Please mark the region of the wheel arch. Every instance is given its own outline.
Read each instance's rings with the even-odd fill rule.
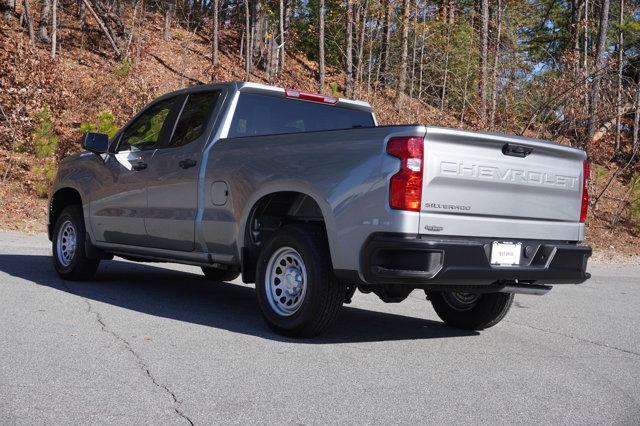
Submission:
[[[323,227],[330,246],[334,236],[334,224],[332,210],[328,202],[316,192],[308,189],[293,188],[285,186],[281,186],[270,190],[264,190],[251,197],[251,201],[247,203],[238,230],[238,247],[242,265],[243,281],[248,282],[254,282],[255,264],[260,248],[273,232],[286,224],[296,222],[314,223]]]
[[[53,237],[53,232],[57,218],[64,208],[70,205],[79,205],[83,210],[84,215],[83,199],[80,193],[76,188],[70,187],[64,187],[56,190],[52,194],[49,205],[48,220],[48,236],[51,241]]]

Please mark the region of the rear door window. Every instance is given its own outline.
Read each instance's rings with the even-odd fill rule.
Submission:
[[[219,90],[210,92],[201,92],[189,94],[185,105],[183,108],[174,130],[169,146],[177,147],[186,145],[200,137],[206,128],[212,113],[218,100],[220,94]]]
[[[239,98],[229,132],[228,138],[306,132],[342,129],[349,129],[357,127],[374,127],[374,121],[371,112],[355,110],[336,106],[291,99],[248,93],[242,93]]]

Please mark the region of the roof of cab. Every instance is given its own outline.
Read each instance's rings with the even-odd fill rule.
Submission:
[[[220,86],[226,86],[230,88],[241,92],[256,93],[280,97],[286,97],[285,89],[280,87],[266,85],[258,83],[242,81],[230,81],[224,82],[199,85],[186,88],[167,93],[154,100],[157,101],[173,96],[210,89],[220,88]],[[338,98],[338,102],[332,105],[352,109],[373,113],[373,109],[369,103],[363,101],[351,100],[342,98]],[[300,101],[307,102],[305,100]]]
[[[242,92],[261,93],[273,96],[286,97],[286,93],[284,88],[257,83],[241,81],[236,81],[232,83],[235,84],[237,89]],[[368,102],[338,98],[338,102],[334,105],[368,112],[372,112],[372,107]]]

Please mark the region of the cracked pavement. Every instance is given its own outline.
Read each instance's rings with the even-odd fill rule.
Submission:
[[[159,263],[137,264],[118,259],[103,263],[92,282],[63,282],[51,267],[49,243],[44,235],[0,233],[0,424],[69,423],[180,424],[231,423],[612,423],[637,424],[640,412],[640,267],[592,265],[593,278],[581,286],[559,286],[543,297],[520,295],[502,324],[478,334],[443,327],[421,292],[415,292],[402,304],[384,304],[372,295],[355,294],[354,303],[344,308],[337,326],[319,339],[300,341],[283,338],[272,333],[261,319],[252,287],[239,283],[209,283],[195,267]]]

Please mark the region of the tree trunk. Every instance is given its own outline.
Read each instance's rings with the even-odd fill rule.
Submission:
[[[12,18],[13,14],[14,13],[16,4],[15,5],[15,0],[3,0],[0,4],[0,11],[3,11],[3,18],[5,22],[9,22]]]
[[[596,54],[596,65],[594,70],[589,99],[589,111],[586,136],[584,143],[584,148],[588,151],[590,142],[596,130],[598,120],[597,116],[599,103],[600,91],[600,85],[602,72],[606,64],[606,58],[604,54],[606,46],[607,30],[608,26],[609,4],[609,0],[602,0],[600,15],[598,42]]]
[[[212,65],[214,66],[218,65],[219,57],[218,59],[219,53],[219,0],[213,0],[211,4],[212,4]]]
[[[488,47],[489,25],[489,0],[481,0],[481,41],[480,64],[480,69],[481,73],[479,85],[479,97],[480,101],[479,114],[484,126],[486,126],[487,110],[487,92],[486,88],[488,77]]]
[[[353,9],[352,0],[346,0],[346,45],[345,82],[345,93],[347,97],[353,97]]]
[[[35,39],[33,25],[33,19],[31,14],[29,5],[28,0],[23,0],[23,6],[26,17],[29,36],[31,49],[34,53],[36,50]]]
[[[170,39],[171,33],[171,23],[172,19],[173,5],[169,4],[165,12],[163,38],[166,42]]]
[[[398,110],[401,110],[402,106],[402,102],[406,84],[406,73],[408,54],[408,42],[409,20],[409,0],[403,0],[403,8],[402,27],[401,44],[402,46],[400,67],[399,74],[399,81],[395,101],[395,105]]]
[[[51,50],[50,54],[51,60],[54,60],[55,58],[57,46],[57,9],[58,3],[57,5],[57,0],[52,0],[52,23]],[[29,0],[24,0],[27,1]]]
[[[279,0],[279,28],[280,34],[279,47],[278,75],[282,75],[281,74],[284,68],[285,62],[285,9],[284,0]]]
[[[383,83],[385,87],[389,86],[391,78],[390,79],[391,63],[391,45],[392,23],[394,11],[392,0],[386,0],[385,27],[384,52],[384,68],[382,78]]]
[[[324,0],[319,0],[318,12],[319,30],[319,47],[318,45],[319,53],[319,90],[321,93],[324,91],[325,81],[325,4]]]
[[[418,94],[418,98],[419,104],[422,100],[423,78],[423,66],[424,56],[426,37],[426,26],[427,6],[426,1],[424,7],[422,20],[421,39],[420,57],[419,64],[419,79]]]
[[[78,20],[82,29],[84,29],[86,25],[86,7],[83,1],[81,0],[77,0],[78,14]]]
[[[589,84],[588,80],[589,70],[588,56],[589,42],[589,0],[585,0],[584,11],[584,26],[583,33],[584,31],[583,42],[583,77],[585,86],[584,95],[584,109],[588,111],[589,99]]]
[[[497,25],[493,68],[492,85],[491,99],[490,124],[490,129],[494,131],[495,125],[495,116],[497,108],[497,97],[498,75],[501,36],[502,28],[502,0],[497,0]]]
[[[358,49],[358,65],[356,71],[356,86],[359,87],[362,78],[363,68],[364,47],[365,41],[366,30],[366,26],[368,11],[368,0],[365,0],[363,5],[362,20],[361,19],[362,25],[360,31],[360,37]]]
[[[446,92],[448,80],[449,68],[450,45],[451,29],[451,25],[447,24],[447,40],[445,54],[445,62],[444,66],[445,66],[444,72],[443,83],[441,93],[441,103],[440,108],[442,112],[444,112],[446,97]]]
[[[43,0],[42,5],[40,17],[39,30],[39,38],[42,43],[48,44],[50,41],[47,28],[49,23],[49,18],[51,6],[51,0]]]
[[[245,53],[245,73],[246,75],[245,80],[250,81],[252,55],[250,38],[251,40],[250,17],[250,9],[249,0],[245,0],[245,47],[244,45]]]
[[[633,153],[637,153],[640,146],[640,75],[639,73],[638,78],[636,93],[636,103],[634,120],[633,141]]]
[[[415,5],[415,10],[413,20],[413,36],[412,51],[411,74],[409,92],[410,111],[412,107],[413,97],[415,78],[415,73],[417,54],[417,26],[418,18],[419,0],[416,0]]]
[[[622,103],[622,93],[624,49],[623,50],[624,38],[623,28],[624,22],[624,0],[620,0],[619,8],[620,10],[619,18],[618,51],[618,72],[617,76],[616,117],[615,151],[614,155],[618,154],[620,150],[621,140]]]

